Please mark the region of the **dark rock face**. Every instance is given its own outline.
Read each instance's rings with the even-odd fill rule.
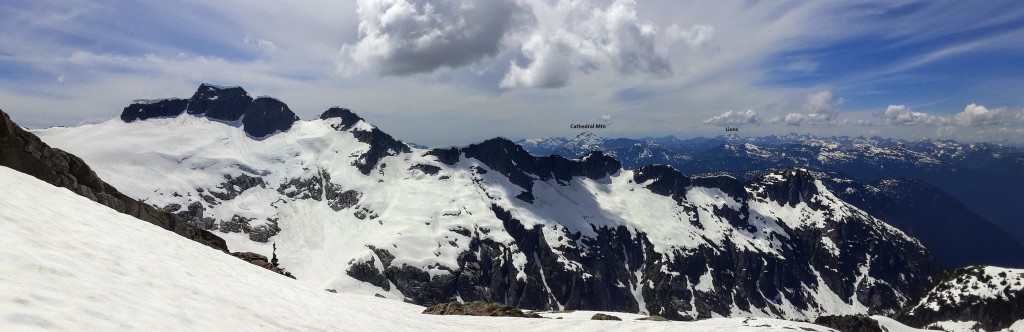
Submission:
[[[791,171],[781,172],[782,178],[780,181],[773,181],[766,184],[763,192],[766,196],[790,206],[795,206],[800,203],[814,204],[811,198],[818,194],[817,188],[814,184],[814,178],[808,171]]]
[[[671,197],[678,202],[682,201],[685,195],[686,190],[692,183],[691,179],[685,176],[670,166],[666,165],[650,165],[637,170],[634,174],[634,182],[639,183],[645,183],[654,180],[645,187],[655,193],[661,195]]]
[[[430,306],[423,311],[422,314],[447,315],[464,315],[477,316],[510,317],[537,318],[542,317],[534,313],[525,313],[519,309],[498,303],[478,301],[474,301],[464,304],[457,302],[442,303]]]
[[[183,113],[188,105],[188,100],[180,99],[166,99],[155,102],[143,102],[133,103],[123,109],[121,116],[121,120],[125,122],[132,122],[138,120],[144,120],[152,118],[175,117]]]
[[[255,138],[262,138],[279,131],[287,131],[299,119],[284,103],[276,99],[267,97],[260,97],[249,104],[242,119],[243,128],[248,135]]]
[[[439,171],[440,173],[441,168],[436,166],[431,165],[419,164],[415,164],[417,165],[413,165],[410,169],[412,170],[413,169],[418,170],[424,173],[425,174],[432,175],[436,175]]]
[[[248,175],[244,173],[236,177],[229,175],[224,175],[225,181],[216,187],[222,191],[216,191],[210,190],[209,193],[214,197],[221,200],[230,200],[235,198],[246,190],[257,187],[266,187],[265,181],[261,178]]]
[[[845,332],[885,332],[876,320],[864,315],[854,315],[852,316],[825,316],[819,317],[813,322],[816,324],[828,327]]]
[[[208,230],[214,228],[216,220],[205,216],[205,208],[201,202],[194,201],[189,203],[188,207],[183,211],[179,211],[181,206],[171,209],[166,207],[164,208],[170,212],[178,211],[175,214],[184,220],[203,229]]]
[[[341,118],[341,126],[335,129],[344,130],[348,130],[352,126],[358,122],[363,119],[350,110],[346,108],[337,107],[333,107],[321,114],[320,119],[325,120],[331,118]]]
[[[293,279],[296,279],[292,274],[279,266],[276,262],[272,262],[262,255],[250,252],[235,252],[230,254],[252,264],[274,272]]]
[[[354,190],[345,190],[343,186],[332,182],[330,174],[321,168],[316,174],[318,175],[305,179],[295,178],[281,184],[277,190],[281,194],[293,199],[304,199],[325,200],[333,210],[338,211],[354,206],[357,204],[362,194]]]
[[[457,163],[460,159],[461,153],[459,149],[455,147],[440,149],[433,149],[427,152],[427,155],[431,155],[436,156],[437,160],[447,165],[453,165]]]
[[[1024,318],[1024,271],[980,266],[970,266],[953,271],[942,277],[935,287],[918,299],[907,303],[911,304],[898,314],[895,319],[910,326],[923,327],[938,321],[976,321],[985,331],[998,331],[1006,328],[1015,322]]]
[[[353,127],[358,123],[364,120],[360,117],[349,110],[344,108],[332,108],[323,113],[320,118],[322,119],[339,118],[342,120],[340,124],[334,126],[335,129],[341,131],[350,131],[357,140],[370,146],[369,150],[360,156],[361,159],[356,161],[353,166],[355,166],[364,174],[369,174],[378,164],[384,157],[396,155],[400,153],[408,153],[412,151],[409,145],[396,139],[375,127],[369,130],[358,130]]]
[[[621,321],[622,319],[616,316],[604,314],[602,313],[597,313],[592,316],[591,320],[602,320],[617,321]]]
[[[212,233],[199,228],[166,211],[161,210],[124,195],[98,177],[84,161],[77,157],[58,149],[51,148],[36,136],[24,130],[12,121],[6,113],[0,111],[0,165],[28,174],[50,184],[68,189],[77,194],[121,212],[161,227],[189,239],[223,251],[228,251],[225,241]]]
[[[238,120],[242,117],[253,100],[245,90],[240,87],[233,87],[223,88],[203,83],[189,100],[188,113],[194,115],[202,115],[209,118],[229,122],[233,122]]]
[[[246,133],[254,139],[261,139],[280,131],[287,131],[299,119],[284,103],[276,99],[267,97],[261,97],[254,100],[242,87],[219,87],[203,83],[189,100],[177,99],[168,99],[153,103],[134,103],[125,108],[121,115],[121,119],[126,122],[130,122],[152,118],[176,116],[184,112],[196,116],[200,116],[234,125],[241,125]]]
[[[268,242],[270,238],[277,234],[281,231],[276,218],[267,219],[265,223],[254,226],[250,223],[256,219],[243,217],[235,215],[231,220],[222,221],[219,226],[212,228],[225,233],[231,232],[236,233],[243,233],[247,234],[250,240],[264,243]]]

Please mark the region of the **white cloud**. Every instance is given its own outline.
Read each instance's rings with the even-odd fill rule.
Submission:
[[[859,124],[857,116],[870,113],[848,108],[830,93],[794,82],[778,84],[771,80],[778,71],[820,77],[819,68],[830,68],[829,58],[800,54],[801,50],[867,36],[913,44],[985,25],[1002,24],[1016,16],[989,17],[985,6],[926,5],[902,21],[915,24],[891,25],[876,14],[901,6],[871,0],[790,2],[730,0],[703,3],[663,0],[633,2],[621,0],[383,0],[289,2],[234,0],[210,2],[123,2],[76,0],[75,5],[49,1],[14,2],[0,10],[0,58],[5,74],[0,79],[0,107],[37,127],[110,119],[131,99],[190,95],[200,81],[243,86],[255,94],[270,94],[285,100],[302,118],[314,117],[329,105],[347,105],[399,137],[422,143],[441,142],[461,144],[498,135],[513,137],[564,135],[562,125],[537,125],[537,119],[554,124],[606,114],[617,117],[607,135],[718,134],[713,126],[701,124],[723,110],[757,109],[761,124],[802,125],[783,130],[846,135],[865,130],[840,126]],[[864,105],[867,93],[840,75],[815,85],[841,87],[844,95],[857,96],[856,105]],[[953,56],[1018,43],[1022,35],[1010,33]],[[882,127],[887,121],[880,117],[874,126],[894,136],[934,129],[927,125]],[[979,116],[964,116],[970,127],[948,123],[963,132],[1001,129]],[[1002,120],[1020,129],[1024,113],[1002,109]],[[441,119],[448,125],[479,130],[438,131],[421,123]],[[747,134],[777,134],[779,125],[751,126]],[[895,76],[880,68],[866,68],[867,78]],[[772,107],[772,102],[792,95],[788,104]],[[680,107],[718,112],[679,112]],[[952,121],[955,112],[935,114]],[[779,63],[777,55],[797,53]],[[557,89],[522,89],[518,87],[561,87]]]
[[[617,0],[605,6],[587,1],[563,0],[475,0],[471,1],[441,0],[359,0],[358,4],[359,22],[359,41],[341,47],[342,60],[338,70],[351,74],[370,69],[385,75],[407,75],[432,72],[443,67],[458,68],[472,65],[490,58],[507,60],[507,65],[491,63],[504,75],[499,84],[503,88],[529,87],[558,88],[568,85],[573,75],[608,68],[625,75],[639,74],[665,78],[673,73],[667,53],[668,43],[683,42],[696,47],[711,40],[715,30],[710,25],[699,25],[684,31],[673,25],[668,38],[660,38],[658,26],[638,19],[635,0]]]
[[[1020,114],[1015,115],[1010,113],[1004,108],[989,109],[985,106],[972,103],[966,106],[962,112],[955,114],[952,120],[956,124],[962,126],[983,126],[1006,125],[1012,124]]]
[[[905,105],[889,105],[883,113],[882,115],[885,119],[887,124],[891,125],[912,126],[937,126],[942,125],[948,122],[948,120],[942,117],[920,112],[915,112],[911,110],[911,108]]]
[[[666,35],[671,39],[679,39],[685,41],[690,47],[699,47],[707,43],[713,39],[715,30],[713,25],[701,24],[695,25],[688,29],[684,30],[676,24],[673,24],[666,29]]]
[[[243,42],[253,46],[261,51],[265,54],[269,55],[273,55],[279,48],[276,43],[272,42],[272,41],[260,38],[255,38],[250,35],[243,38]]]
[[[786,125],[795,126],[810,125],[814,126],[840,124],[844,124],[845,120],[838,117],[839,111],[836,107],[843,102],[841,98],[833,98],[831,90],[823,90],[808,94],[803,97],[799,107],[804,112],[791,112],[785,115],[782,119]]]
[[[577,73],[586,73],[608,67],[620,74],[645,74],[663,78],[672,74],[672,67],[665,51],[670,45],[658,45],[675,41],[671,38],[659,38],[658,26],[640,20],[637,15],[635,0],[617,0],[603,8],[589,2],[561,0],[557,1],[525,0],[524,3],[532,15],[534,26],[522,29],[511,39],[513,43],[510,47],[518,50],[525,61],[512,60],[500,84],[502,88],[530,87],[559,88],[568,84],[572,76]],[[711,28],[706,28],[691,32],[676,32],[682,40],[686,38],[702,43],[711,38]]]
[[[356,43],[343,45],[341,53],[348,60],[342,62],[340,70],[352,72],[359,69],[374,68],[386,75],[405,75],[430,72],[443,67],[462,67],[498,53],[502,42],[519,8],[513,0],[358,0],[358,6],[360,39]]]
[[[713,117],[703,121],[704,124],[719,126],[730,126],[734,125],[757,124],[761,123],[757,112],[749,109],[745,111],[732,111],[732,110],[724,112]]]

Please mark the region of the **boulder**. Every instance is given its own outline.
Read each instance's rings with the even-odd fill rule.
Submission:
[[[591,318],[591,320],[602,320],[617,321],[621,321],[622,319],[616,316],[600,313],[595,313]]]
[[[437,304],[426,308],[422,313],[426,314],[443,315],[459,315],[482,316],[516,317],[533,318],[543,318],[535,313],[525,313],[517,308],[493,302],[476,301],[467,303],[452,302]]]
[[[813,323],[846,332],[881,332],[885,331],[881,327],[877,321],[865,315],[857,314],[859,315],[833,316],[822,316],[817,318]]]

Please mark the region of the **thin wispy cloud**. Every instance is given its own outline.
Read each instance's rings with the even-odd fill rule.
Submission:
[[[722,126],[739,126],[748,135],[800,132],[855,135],[867,133],[913,138],[936,135],[974,139],[1012,140],[1024,122],[1015,120],[1024,104],[1019,88],[1024,71],[1017,62],[1024,54],[1024,9],[1012,0],[973,4],[951,1],[815,1],[690,3],[674,1],[406,0],[313,1],[296,3],[254,1],[110,2],[86,0],[69,1],[4,2],[0,15],[0,106],[29,126],[70,125],[113,118],[132,99],[188,96],[200,82],[241,85],[254,93],[278,96],[306,119],[335,104],[348,106],[399,137],[429,144],[463,144],[497,135],[515,137],[572,136],[564,124],[607,117],[617,119],[602,135],[719,135]],[[465,130],[432,130],[423,121]]]

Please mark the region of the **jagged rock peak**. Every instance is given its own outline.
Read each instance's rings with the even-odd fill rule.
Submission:
[[[268,136],[279,131],[287,131],[299,119],[288,107],[286,104],[277,99],[269,97],[259,97],[251,102],[246,109],[242,121],[243,127],[246,133],[253,137],[259,138]]]
[[[197,90],[189,100],[188,113],[195,115],[204,115],[208,118],[231,122],[239,120],[244,114],[249,105],[253,102],[253,98],[241,87],[224,87],[203,83]]]
[[[812,173],[804,169],[796,168],[789,168],[780,170],[766,170],[752,173],[764,173],[755,175],[748,178],[760,178],[751,185],[759,187],[758,193],[781,203],[791,206],[795,206],[802,202],[813,204],[809,199],[818,193],[818,188],[815,183],[817,180]]]
[[[192,97],[187,99],[137,100],[124,109],[121,115],[122,121],[127,122],[157,118],[176,117],[185,112],[194,116],[200,116],[242,127],[251,138],[263,138],[280,131],[288,131],[298,118],[285,103],[270,97],[261,97],[254,99],[241,87],[226,87],[202,83]]]
[[[618,172],[621,168],[621,163],[615,159],[600,152],[592,152],[577,160],[571,160],[557,155],[538,157],[532,155],[520,146],[506,138],[499,137],[490,139],[480,143],[467,146],[459,150],[467,157],[476,159],[482,162],[492,169],[508,177],[510,181],[525,189],[528,195],[532,190],[533,178],[530,174],[537,176],[541,180],[555,179],[562,181],[569,181],[574,176],[583,176],[593,179],[599,179]],[[452,153],[438,153],[437,155],[449,155]]]
[[[168,99],[152,100],[136,100],[131,104],[123,109],[121,116],[122,121],[127,122],[132,122],[138,120],[144,120],[152,118],[176,117],[185,111],[189,103],[188,100],[173,98]]]
[[[320,115],[320,119],[324,120],[332,118],[341,118],[340,130],[347,130],[359,122],[365,120],[350,110],[351,109],[340,107],[332,107]]]

